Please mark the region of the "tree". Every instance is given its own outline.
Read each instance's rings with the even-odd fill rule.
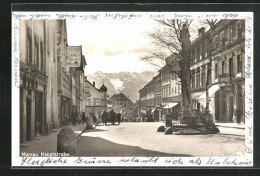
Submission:
[[[207,71],[206,88],[206,105],[205,110],[209,111],[209,89],[211,73],[212,61],[212,57],[214,50],[215,52],[218,47],[219,41],[220,40],[216,39],[216,23],[219,21],[215,19],[208,20],[210,19],[207,19],[203,22],[210,26],[209,32],[204,35],[206,38],[208,42],[208,53],[209,61],[209,66]]]
[[[191,111],[191,76],[190,71],[191,59],[189,55],[189,50],[191,43],[189,30],[192,20],[168,19],[170,20],[155,20],[161,24],[164,30],[159,29],[155,32],[148,34],[152,39],[154,43],[158,48],[157,50],[153,50],[141,59],[153,65],[160,66],[154,61],[158,60],[164,63],[165,67],[170,70],[173,74],[178,76],[180,78],[182,95],[182,103],[183,111]]]

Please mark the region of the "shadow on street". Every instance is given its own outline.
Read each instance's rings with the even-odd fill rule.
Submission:
[[[78,142],[77,143],[77,155],[80,156],[102,157],[110,156],[115,157],[129,157],[133,156],[142,157],[150,157],[154,156],[159,157],[190,157],[193,155],[179,154],[173,154],[154,151],[143,149],[137,146],[131,146],[119,144],[110,141],[97,137],[95,137],[81,136]]]

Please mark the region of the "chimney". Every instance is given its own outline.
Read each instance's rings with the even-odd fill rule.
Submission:
[[[95,82],[93,82],[93,86],[95,87]]]
[[[202,28],[198,29],[198,35],[201,36],[205,34],[205,28],[204,27],[200,27]]]

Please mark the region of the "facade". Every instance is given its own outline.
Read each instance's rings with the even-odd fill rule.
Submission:
[[[159,110],[159,117],[162,117],[162,91],[161,78],[161,74],[160,72],[157,76],[153,77],[153,79],[149,82],[140,90],[139,91],[139,113],[141,117],[145,117],[145,115],[148,111],[153,112],[153,110],[155,110],[156,106]]]
[[[178,117],[181,106],[181,89],[180,80],[176,74],[171,73],[170,68],[166,67],[165,67],[160,70],[161,76],[161,88],[162,104],[163,108],[162,113],[164,119],[167,114],[171,114],[172,118],[176,118]]]
[[[21,143],[32,140],[42,135],[46,135],[52,132],[52,129],[58,128],[63,125],[67,125],[69,118],[73,100],[76,102],[76,87],[83,87],[82,82],[83,82],[84,68],[86,64],[85,58],[80,67],[71,69],[68,63],[70,58],[67,55],[68,44],[67,43],[67,37],[66,20],[20,20],[19,46],[20,56],[20,137],[20,141]],[[81,104],[83,97],[78,96]],[[77,70],[80,74],[76,74]]]
[[[71,77],[70,70],[68,65],[67,48],[67,36],[66,21],[64,20],[57,20],[56,23],[56,29],[57,33],[56,38],[56,44],[55,48],[57,55],[57,60],[56,58],[57,65],[56,78],[57,76],[58,86],[57,84],[58,90],[57,89],[58,95],[58,109],[58,115],[60,123],[60,125],[65,125],[65,124],[67,120],[70,116],[71,110],[71,95],[72,97],[71,90],[71,81],[70,83]],[[52,103],[50,102],[49,106],[52,108]],[[52,90],[53,85],[50,85],[50,86]],[[58,127],[58,123],[56,123],[56,127]]]
[[[20,54],[20,142],[32,140],[36,137],[46,134],[48,132],[47,127],[47,121],[55,119],[46,119],[46,101],[47,85],[48,77],[46,73],[47,41],[48,39],[46,35],[46,20],[37,20],[33,21],[27,20],[20,20],[20,42],[19,46]]]
[[[84,111],[88,114],[94,113],[98,119],[100,119],[100,115],[103,110],[107,108],[107,89],[104,84],[99,88],[101,89],[96,88],[95,82],[92,83],[87,80],[87,77],[85,77],[84,86],[84,95],[85,107]]]
[[[145,86],[143,86],[145,87],[140,90],[139,91],[139,98],[140,96],[139,101],[139,108],[140,114],[145,114],[147,109],[147,93],[146,93],[147,91]]]
[[[118,93],[120,94],[115,94],[112,96],[111,96],[109,100],[112,102],[113,106],[113,110],[117,112],[118,111],[122,109],[124,109],[133,104],[133,102],[127,97],[122,93]]]
[[[191,70],[191,78],[192,98],[193,108],[203,110],[206,104],[205,97],[206,85],[207,73],[207,69],[211,67],[211,73],[209,89],[210,100],[209,109],[215,118],[216,121],[223,122],[231,122],[244,123],[244,100],[245,56],[244,52],[245,44],[245,20],[220,20],[216,25],[216,36],[214,41],[215,45],[215,49],[210,56],[209,54],[208,43],[209,42],[205,36],[205,29],[201,28],[199,31],[199,36],[196,40],[192,42],[190,53],[192,61]]]

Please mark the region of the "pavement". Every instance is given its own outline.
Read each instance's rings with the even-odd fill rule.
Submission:
[[[195,135],[165,135],[164,132],[157,132],[157,128],[165,123],[161,122],[126,122],[119,125],[113,125],[104,126],[100,124],[94,129],[83,131],[85,129],[85,125],[79,125],[75,126],[71,125],[70,126],[75,133],[80,136],[77,142],[76,150],[78,156],[92,156],[96,157],[105,156],[143,156],[147,157],[152,156],[170,156],[175,157],[180,156],[184,157],[189,156],[243,156],[244,152],[245,130],[242,128],[235,128],[219,126],[220,134]],[[33,141],[29,141],[20,145],[20,152],[35,153],[40,154],[41,152],[50,153],[57,151],[57,135],[61,128],[46,136],[42,136]]]
[[[82,156],[94,156],[98,157],[115,156],[142,156],[146,157],[151,156],[184,156],[237,156],[243,156],[245,153],[244,145],[245,137],[245,130],[238,128],[228,128],[219,126],[220,132],[219,134],[196,135],[166,135],[162,132],[157,132],[158,127],[165,124],[162,122],[126,122],[119,125],[111,126],[105,126],[99,125],[94,129],[85,131],[81,136],[77,144],[77,155]]]
[[[222,127],[233,128],[245,129],[245,124],[230,123],[216,123],[214,124],[218,127]]]
[[[48,135],[44,136],[37,137],[35,140],[25,142],[25,143],[20,144],[20,154],[21,152],[32,153],[37,153],[39,156],[41,152],[49,153],[56,152],[57,152],[57,135],[61,129],[61,128],[57,129],[54,129],[53,132]],[[76,126],[72,125],[69,125],[70,128],[77,134],[79,134],[85,129],[86,125],[81,124]]]

